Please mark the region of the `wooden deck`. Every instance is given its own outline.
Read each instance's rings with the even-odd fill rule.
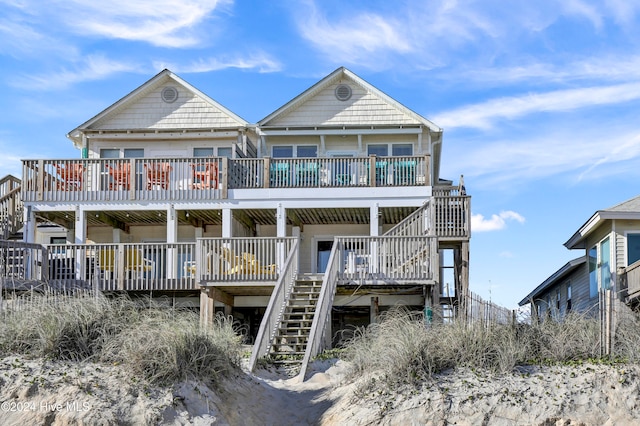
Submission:
[[[429,156],[383,157],[372,156],[357,158],[290,158],[282,159],[260,158],[229,159],[225,157],[209,158],[182,158],[152,159],[148,158],[120,159],[34,160],[23,160],[23,202],[143,201],[166,200],[207,200],[228,198],[228,191],[239,189],[379,187],[430,186]]]
[[[173,291],[196,290],[203,286],[239,287],[233,293],[242,293],[242,288],[272,287],[281,276],[283,267],[297,239],[293,237],[278,238],[203,238],[191,243],[148,243],[68,244],[39,245],[8,241],[0,241],[0,273],[4,278],[4,287],[22,288],[26,282],[43,282],[55,288],[84,288],[105,291]],[[406,237],[384,236],[380,237],[336,237],[336,261],[340,265],[335,271],[338,282],[344,284],[366,282],[370,285],[401,285],[408,282],[427,283],[433,279],[435,260],[435,238],[423,236]]]

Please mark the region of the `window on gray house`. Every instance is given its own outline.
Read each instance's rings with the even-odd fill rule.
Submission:
[[[628,266],[634,263],[640,259],[640,233],[628,233],[627,236],[627,252]]]
[[[571,283],[567,284],[567,311],[571,311],[572,307],[572,294]]]
[[[589,278],[590,298],[596,297],[598,293],[597,260],[597,247],[595,246],[588,250],[588,266]]]

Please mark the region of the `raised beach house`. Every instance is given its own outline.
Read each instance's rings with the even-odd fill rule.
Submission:
[[[611,291],[617,299],[633,306],[640,304],[640,197],[636,197],[606,209],[596,211],[571,237],[564,245],[569,249],[577,249],[583,251],[581,256],[569,262],[553,274],[520,302],[520,307],[530,303],[533,315],[561,318],[571,311],[586,312],[596,316],[602,311],[603,291]]]
[[[24,204],[24,247],[41,250],[25,268],[55,287],[89,287],[99,291],[164,296],[177,303],[198,305],[203,323],[220,310],[246,324],[254,350],[251,363],[264,356],[305,360],[340,340],[342,330],[371,322],[380,311],[399,304],[423,311],[429,319],[461,313],[461,296],[467,293],[470,227],[470,198],[461,186],[440,178],[443,130],[344,68],[338,69],[257,123],[249,123],[167,69],[67,134],[81,155],[74,159],[24,159],[20,193]],[[40,223],[56,224],[66,230],[66,240],[36,246]]]

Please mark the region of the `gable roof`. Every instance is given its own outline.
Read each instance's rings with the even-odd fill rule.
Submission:
[[[640,195],[603,210],[596,211],[572,236],[564,245],[569,249],[581,248],[585,248],[585,237],[595,230],[606,220],[619,219],[623,219],[640,220]]]
[[[581,256],[581,257],[571,260],[545,280],[519,302],[519,307],[528,304],[542,293],[552,288],[559,283],[559,281],[563,280],[578,268],[586,263],[586,256]]]
[[[398,102],[344,67],[340,67],[299,95],[257,123],[261,128],[278,127],[337,126],[365,124],[370,126],[374,116],[378,125],[422,125],[429,129],[430,133],[438,134],[442,132],[441,128]],[[333,94],[336,87],[341,83],[351,82],[357,90],[348,100],[343,101],[337,100]],[[354,114],[355,110],[362,111],[365,115],[368,109],[369,114],[360,124],[358,120],[358,113]],[[323,93],[332,95],[322,97]]]
[[[104,110],[66,134],[78,148],[82,141],[82,133],[88,130],[106,129],[113,130],[129,129],[120,125],[117,119],[119,114],[123,114],[130,108],[134,108],[137,103],[144,101],[146,96],[151,98],[148,102],[160,102],[160,89],[169,84],[173,84],[181,92],[193,101],[198,103],[199,110],[206,109],[209,114],[201,116],[199,121],[192,123],[187,123],[183,126],[167,122],[161,123],[161,116],[149,118],[146,114],[146,120],[138,127],[142,129],[148,128],[161,129],[190,127],[215,128],[227,128],[248,127],[249,123],[185,81],[168,69],[165,69],[149,80]],[[171,104],[172,112],[184,106],[184,103]],[[143,107],[148,111],[148,104]],[[165,117],[167,111],[163,111]]]

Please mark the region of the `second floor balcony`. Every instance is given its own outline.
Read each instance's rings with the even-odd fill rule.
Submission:
[[[333,188],[431,186],[430,156],[374,157],[365,157],[303,158],[254,158],[232,159],[224,157],[101,159],[48,160],[24,160],[22,193],[24,202],[75,202],[98,201],[206,200],[228,198],[230,190],[281,188]]]

